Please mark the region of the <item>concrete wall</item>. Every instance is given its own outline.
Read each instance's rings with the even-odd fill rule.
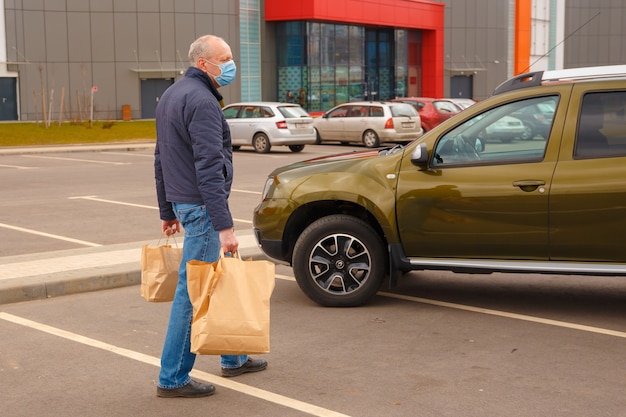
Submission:
[[[626,41],[623,28],[626,27],[626,3],[622,0],[567,0],[566,5],[564,53],[564,64],[565,68],[584,66],[623,64],[626,60]]]
[[[236,58],[239,50],[239,32],[238,1],[202,0],[44,0],[5,0],[7,58],[9,70],[18,72],[19,94],[20,98],[19,113],[20,120],[42,120],[42,108],[51,109],[51,120],[58,120],[63,95],[64,119],[83,119],[88,112],[92,85],[98,88],[94,96],[94,119],[121,119],[122,105],[131,105],[133,118],[141,118],[141,78],[176,79],[189,65],[187,55],[190,43],[198,37],[209,33],[224,37],[231,46]],[[228,102],[240,98],[240,84],[236,83],[221,90]]]
[[[509,65],[510,39],[514,28],[510,27],[509,15],[514,8],[514,1],[508,0],[443,0],[446,5],[445,12],[445,34],[444,45],[445,67],[444,96],[450,96],[450,77],[456,75],[469,76],[473,78],[473,98],[478,101],[490,96],[496,86],[510,76]]]
[[[94,119],[121,119],[122,105],[131,105],[132,118],[141,118],[141,79],[178,79],[188,65],[187,54],[190,43],[199,36],[210,33],[224,37],[231,46],[236,60],[239,55],[239,0],[3,0],[5,17],[5,48],[0,50],[0,73],[18,78],[19,120],[42,120],[44,105],[52,120],[58,120],[63,95],[63,119],[83,119],[89,114],[91,87],[97,85],[98,91],[94,95]],[[457,74],[472,77],[473,98],[479,100],[490,96],[495,86],[512,75],[515,0],[442,0],[445,5],[444,72],[444,95],[450,95],[450,77]],[[626,26],[626,3],[622,0],[565,0],[564,32],[550,41],[549,49],[559,43],[563,49],[563,67],[620,64],[626,62],[626,40],[622,29]],[[276,63],[274,23],[261,23],[262,53],[262,99],[274,100],[276,92]],[[240,84],[237,79],[234,84],[221,90],[226,102],[238,101],[242,97]],[[560,5],[563,0],[549,0]],[[539,66],[550,65],[542,61]]]

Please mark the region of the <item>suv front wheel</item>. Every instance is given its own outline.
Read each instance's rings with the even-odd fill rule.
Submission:
[[[355,217],[344,215],[331,215],[315,221],[303,231],[295,244],[292,263],[296,281],[305,294],[314,301],[323,306],[341,307],[362,305],[370,299],[378,290],[384,278],[385,272],[385,247],[379,235],[365,222]]]

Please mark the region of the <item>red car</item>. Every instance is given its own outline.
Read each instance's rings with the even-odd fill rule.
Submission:
[[[407,103],[412,105],[417,109],[421,119],[422,127],[425,133],[451,117],[463,110],[449,100],[441,100],[433,98],[423,97],[406,97],[392,100]]]

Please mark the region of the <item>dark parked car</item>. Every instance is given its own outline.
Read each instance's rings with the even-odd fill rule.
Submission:
[[[355,306],[367,302],[377,291],[387,275],[391,286],[396,286],[403,272],[415,270],[443,270],[468,273],[489,273],[496,272],[626,276],[626,87],[626,65],[521,74],[497,87],[492,97],[478,103],[408,145],[344,154],[304,161],[276,169],[267,180],[260,203],[254,210],[253,225],[260,247],[271,259],[291,265],[298,284],[307,296],[324,306]],[[547,140],[515,141],[478,146],[486,128],[528,108],[550,101],[555,105]]]
[[[546,139],[549,135],[556,106],[555,100],[550,98],[545,99],[532,106],[527,106],[519,110],[512,113],[511,116],[521,120],[525,128],[525,133],[522,139],[531,140],[538,136],[542,139]]]

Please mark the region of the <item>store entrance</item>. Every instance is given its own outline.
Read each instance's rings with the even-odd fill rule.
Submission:
[[[394,34],[393,29],[365,29],[365,67],[364,98],[371,101],[376,100],[384,100],[393,99],[395,95],[394,90]]]

